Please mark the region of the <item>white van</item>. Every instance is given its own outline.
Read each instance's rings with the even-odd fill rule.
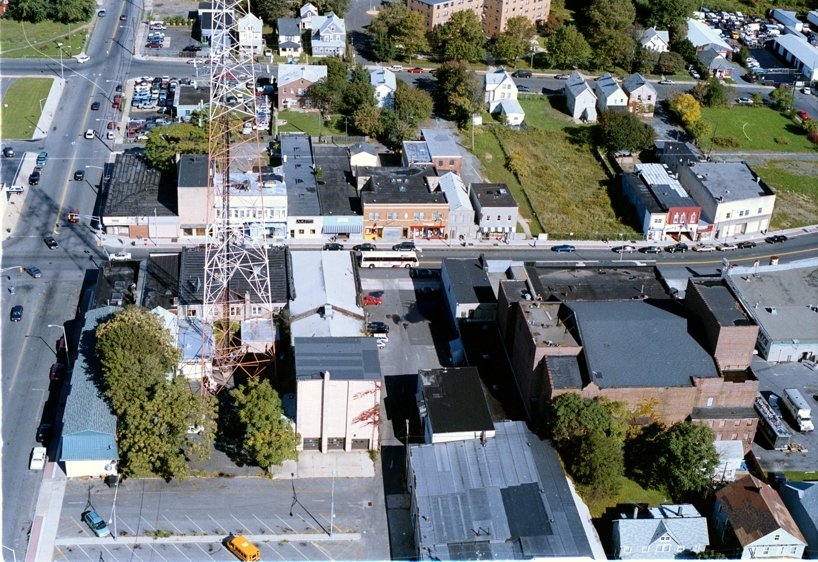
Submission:
[[[792,417],[800,432],[814,431],[814,425],[811,418],[811,409],[808,403],[799,390],[792,388],[784,389],[782,402],[785,408]]]

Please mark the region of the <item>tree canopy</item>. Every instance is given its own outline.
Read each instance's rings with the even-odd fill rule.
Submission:
[[[627,150],[633,152],[638,152],[651,148],[655,140],[655,131],[650,125],[640,120],[635,114],[628,111],[602,111],[597,123],[598,143],[609,150]]]
[[[591,59],[592,55],[592,50],[585,38],[574,25],[567,24],[558,28],[546,41],[547,59],[550,66],[558,68],[586,67]]]
[[[448,21],[436,28],[435,33],[435,39],[437,54],[445,61],[464,60],[472,62],[477,62],[483,59],[485,52],[484,50],[486,39],[480,19],[472,10],[467,10],[454,13]]]
[[[526,17],[520,16],[516,16],[509,19],[506,25],[506,29],[495,38],[492,47],[492,54],[498,62],[511,63],[530,52],[531,46],[531,40],[535,35],[536,31],[534,26]]]
[[[48,19],[63,23],[71,23],[88,20],[93,14],[96,9],[96,3],[92,0],[16,0],[9,3],[7,17],[14,20],[35,23]]]
[[[580,441],[578,451],[571,468],[572,473],[578,481],[593,488],[598,492],[609,494],[615,493],[619,488],[624,471],[624,455],[622,445],[612,438],[594,430]]]
[[[297,460],[296,447],[300,438],[294,431],[290,423],[283,414],[280,398],[267,380],[250,379],[247,383],[232,389],[230,395],[234,402],[238,419],[242,426],[242,444],[244,452],[250,460],[265,469],[289,459]]]
[[[184,378],[175,376],[180,352],[174,345],[168,332],[156,316],[136,306],[130,306],[117,313],[107,322],[98,327],[96,350],[102,369],[104,391],[118,420],[118,441],[120,452],[120,469],[123,474],[137,476],[159,475],[164,478],[183,478],[189,474],[188,459],[192,457],[207,458],[215,429],[216,405],[213,396],[198,396],[192,392]],[[187,439],[187,430],[190,425],[202,427],[202,439]]]
[[[782,111],[792,111],[794,104],[794,96],[793,91],[790,87],[782,86],[780,85],[768,95],[770,100],[774,102],[777,108]]]
[[[434,96],[437,107],[440,114],[461,124],[465,124],[473,113],[479,110],[483,103],[483,92],[482,87],[476,75],[464,61],[449,61],[440,66],[436,75],[437,85]]]
[[[575,440],[593,433],[609,436],[621,445],[624,441],[627,427],[625,421],[614,416],[615,404],[603,398],[595,399],[587,399],[573,393],[567,393],[558,396],[552,401],[548,415],[548,424],[552,438],[558,448],[569,444]]]
[[[373,52],[378,60],[389,60],[396,56],[410,59],[414,56],[429,50],[425,21],[421,14],[410,10],[404,2],[390,2],[383,6],[368,27],[368,32],[373,36]]]
[[[690,495],[703,491],[710,485],[714,471],[720,459],[714,444],[715,434],[708,426],[686,422],[681,422],[675,424],[657,439],[658,446],[655,472],[660,476],[674,501],[681,501]]]
[[[698,101],[691,94],[687,93],[677,92],[670,97],[669,102],[669,107],[672,112],[678,116],[685,128],[697,122],[701,119],[701,107]]]
[[[653,0],[648,4],[650,12],[648,20],[649,25],[661,30],[668,30],[683,24],[686,20],[700,5],[695,0]]]
[[[177,154],[200,154],[208,152],[208,137],[206,128],[202,128],[190,123],[178,123],[156,128],[152,130],[145,146],[145,154],[151,166],[163,172],[172,169]]]
[[[629,68],[635,54],[636,42],[633,36],[633,31],[636,15],[635,6],[631,0],[592,0],[587,10],[588,30],[587,34],[595,51],[595,65],[602,68],[618,65],[625,68]]]

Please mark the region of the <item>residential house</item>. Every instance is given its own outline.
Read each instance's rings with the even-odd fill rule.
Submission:
[[[787,482],[782,484],[779,490],[782,499],[806,541],[807,545],[804,557],[810,559],[818,559],[818,481],[806,481],[804,482]]]
[[[620,177],[624,196],[634,206],[637,216],[641,222],[641,229],[647,240],[655,241],[676,240],[696,240],[700,229],[701,207],[685,190],[673,174],[662,164],[636,164],[632,172],[625,172]]]
[[[593,527],[582,518],[587,509],[572,490],[553,448],[528,430],[523,422],[495,422],[495,436],[410,446],[407,452],[407,485],[410,497],[409,507],[416,549],[415,558],[420,560],[539,559],[548,558],[605,559]]]
[[[278,52],[280,56],[285,56],[289,59],[297,59],[302,55],[303,51],[300,23],[299,19],[295,18],[278,18],[277,22],[278,38]]]
[[[390,108],[394,107],[395,95],[397,88],[397,83],[395,75],[391,70],[383,68],[378,68],[370,71],[370,81],[375,90],[374,93],[378,107],[383,108]]]
[[[62,416],[62,426],[58,451],[60,462],[67,477],[100,477],[118,473],[117,419],[111,410],[109,402],[100,392],[102,373],[95,349],[97,344],[96,331],[98,326],[108,321],[119,308],[111,305],[86,311],[77,348],[77,354],[71,377],[70,391],[67,395]]]
[[[160,306],[151,309],[152,314],[158,318],[169,335],[180,354],[179,362],[175,371],[168,376],[182,376],[191,381],[198,381],[211,376],[214,344],[214,338],[211,324],[203,324],[200,317],[192,316],[179,316]],[[269,344],[274,341],[271,337]]]
[[[768,229],[775,203],[775,195],[771,188],[744,162],[695,162],[678,166],[678,180],[688,193],[702,207],[701,217],[712,226],[712,230],[699,234],[705,238],[708,234],[712,239],[723,240],[731,236],[765,233]]]
[[[454,367],[419,371],[417,392],[421,429],[426,444],[495,437],[495,429],[485,396],[478,370],[474,367]]]
[[[293,285],[296,289],[289,302],[290,324],[290,331],[292,338],[352,338],[362,336],[364,330],[365,312],[359,303],[358,291],[356,285],[354,256],[348,252],[326,251],[292,251],[291,256]]]
[[[377,149],[374,145],[367,143],[357,143],[349,147],[349,164],[352,174],[356,176],[356,169],[360,167],[379,167],[381,163]]]
[[[494,113],[495,108],[499,104],[501,100],[517,100],[518,92],[517,87],[509,73],[501,67],[493,71],[487,72],[484,77],[484,102],[488,105],[489,113]]]
[[[288,217],[288,192],[282,168],[268,169],[261,174],[257,171],[247,172],[231,171],[229,177],[230,218],[228,223],[232,226],[240,226],[249,238],[285,240]],[[214,173],[212,181],[217,193],[224,193],[224,177],[222,173]],[[214,197],[214,213],[217,218],[222,218],[222,195]]]
[[[276,82],[277,86],[276,105],[277,110],[300,108],[312,108],[312,103],[308,93],[313,84],[327,77],[327,67],[323,65],[302,65],[280,64],[276,68]]]
[[[525,121],[525,113],[520,103],[515,99],[503,99],[496,104],[492,113],[499,115],[500,120],[509,127],[518,127]]]
[[[300,25],[302,30],[309,30],[313,29],[312,24],[312,18],[319,15],[318,8],[308,1],[299,10],[299,17]]]
[[[480,183],[470,185],[470,194],[479,230],[479,236],[483,239],[489,239],[508,240],[515,231],[519,214],[519,210],[512,194],[505,184],[496,184]]]
[[[484,32],[489,36],[494,37],[506,29],[508,19],[515,16],[522,16],[535,24],[540,21],[547,21],[550,8],[550,0],[525,0],[521,1],[501,0],[465,0],[461,3],[446,2],[442,0],[410,0],[408,5],[410,10],[420,13],[425,20],[427,31],[431,31],[436,27],[443,24],[451,18],[453,14],[463,11],[472,11],[482,20]]]
[[[450,240],[471,240],[475,238],[477,230],[477,226],[475,222],[475,215],[470,198],[470,191],[458,174],[448,172],[439,177],[439,189],[444,193],[449,204],[449,212],[447,226],[446,238]]]
[[[337,16],[332,12],[329,12],[323,16],[312,16],[309,23],[311,31],[311,54],[316,57],[333,56],[344,58],[346,53],[346,31],[344,19]]]
[[[732,55],[733,49],[727,41],[722,38],[719,30],[711,28],[706,22],[693,18],[687,18],[687,39],[691,42],[698,52],[711,47],[719,54],[727,58]]]
[[[597,97],[597,108],[599,112],[610,110],[621,110],[627,108],[629,104],[629,99],[628,97],[611,74],[605,73],[596,80],[595,92]]]
[[[566,97],[566,103],[569,113],[575,121],[590,122],[595,122],[597,118],[597,112],[596,107],[597,97],[593,90],[588,84],[586,80],[578,71],[574,71],[566,82],[564,89],[564,93]]]
[[[441,263],[441,285],[453,324],[457,325],[462,321],[478,321],[495,320],[497,312],[497,300],[488,277],[485,258],[444,258]]]
[[[732,74],[733,70],[732,66],[725,57],[720,54],[717,49],[712,46],[709,46],[698,52],[697,57],[702,64],[707,68],[710,76],[720,79],[727,79],[732,78]]]
[[[309,136],[301,134],[280,134],[281,152],[283,161],[282,165],[287,194],[287,229],[289,238],[320,238],[323,233],[323,220],[318,193],[311,142]]]
[[[685,556],[690,557],[705,550],[709,542],[707,519],[700,514],[692,504],[681,504],[673,505],[665,504],[658,507],[646,508],[635,505],[631,510],[622,512],[620,518],[613,520],[612,535],[612,549],[614,557],[618,559],[675,559]]]
[[[748,474],[717,491],[713,515],[715,534],[723,543],[719,551],[732,553],[734,557],[745,559],[802,559],[807,542],[781,498],[772,487],[755,477]]]
[[[623,80],[622,87],[628,98],[628,107],[631,112],[636,114],[641,117],[653,118],[654,110],[657,100],[657,92],[653,85],[649,82],[639,73],[634,73],[629,75]]]
[[[177,198],[179,210],[180,229],[182,237],[195,237],[202,238],[206,236],[207,228],[214,211],[211,207],[212,203],[208,197],[209,174],[208,159],[206,155],[185,154],[179,156],[177,164]]]
[[[238,46],[245,56],[252,57],[263,53],[264,45],[264,41],[262,35],[263,21],[253,14],[248,12],[237,21],[238,41]]]
[[[383,239],[397,241],[401,239],[444,239],[448,228],[449,205],[443,192],[437,190],[426,179],[437,177],[433,168],[419,167],[383,168],[359,168],[357,178],[363,210],[364,230],[364,237],[368,239]]]
[[[379,444],[380,407],[382,380],[377,344],[373,337],[295,337],[294,342],[296,389],[296,431],[301,439],[297,450],[337,451],[376,450]]]
[[[209,45],[213,36],[214,18],[215,12],[212,1],[200,1],[198,5],[197,14],[197,25],[198,29],[194,29],[194,37],[198,37],[202,43]],[[234,16],[234,10],[230,8],[225,20],[226,25],[232,25],[232,21]],[[233,39],[230,34],[225,34],[225,40],[228,46],[231,44]]]
[[[670,50],[669,34],[667,30],[658,30],[653,27],[651,27],[645,30],[640,40],[641,47],[655,52],[662,53]]]

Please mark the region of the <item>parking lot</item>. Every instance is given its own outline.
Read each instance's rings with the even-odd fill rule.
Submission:
[[[192,57],[196,53],[183,51],[184,48],[190,45],[199,45],[199,42],[193,38],[191,26],[170,26],[160,32],[164,34],[164,39],[162,42],[162,48],[147,48],[148,39],[148,35],[153,32],[146,28],[142,35],[143,39],[140,43],[139,47],[143,55],[155,57]]]
[[[759,380],[759,391],[766,396],[771,392],[781,397],[785,388],[798,388],[804,396],[812,409],[814,419],[818,408],[818,401],[813,397],[818,396],[818,373],[799,363],[769,364],[756,357],[753,364],[753,369]],[[753,446],[753,450],[765,471],[818,471],[818,432],[800,433],[785,412],[784,420],[793,436],[792,440],[802,445],[808,450],[804,453],[796,452],[791,453],[768,450],[766,443],[762,445],[757,441],[764,439],[759,436]]]

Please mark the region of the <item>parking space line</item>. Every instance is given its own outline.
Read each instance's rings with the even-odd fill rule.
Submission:
[[[191,558],[189,557],[183,552],[178,544],[173,544],[173,545],[178,552],[188,560],[191,560]]]
[[[216,531],[221,531],[226,533],[227,530],[216,520],[211,516],[213,515],[208,514],[208,516],[216,525],[216,529],[213,530]],[[221,534],[223,533],[215,532],[212,534]]]
[[[143,516],[140,515],[140,519],[144,522],[149,529],[155,531],[157,528]]]
[[[245,530],[249,532],[249,527],[245,527],[242,521],[241,521],[231,513],[231,516],[240,526],[239,530]]]
[[[297,514],[300,519],[305,523],[312,529],[317,529],[310,521],[304,518],[301,514]]]
[[[275,534],[274,530],[270,527],[263,521],[257,516],[253,513],[253,517],[262,524],[262,526],[266,528],[271,534]]]
[[[213,558],[213,554],[219,550],[215,548],[212,552],[208,552],[201,543],[194,543],[200,550],[210,558],[212,559]]]
[[[328,551],[318,544],[316,543],[311,543],[315,549],[322,553],[326,556],[327,560],[334,560],[334,558],[330,555]]]
[[[269,547],[276,556],[282,560],[286,560],[286,558],[280,553],[276,547],[279,545],[267,544],[262,543],[260,548],[263,552],[266,549],[263,547]]]
[[[186,517],[199,531],[204,533],[205,532],[203,528],[197,524],[194,520],[189,517],[189,515],[186,515]]]
[[[287,521],[283,519],[280,515],[276,514],[276,516],[284,525],[295,533],[296,532],[297,532],[294,527],[291,526]]]
[[[293,542],[288,542],[286,545],[290,547],[300,555],[306,560],[310,560],[310,558],[304,554],[301,550],[297,548]]]
[[[136,532],[130,525],[129,526],[125,520],[120,520],[119,525],[122,525],[127,528],[127,531],[131,534],[135,536]]]
[[[178,535],[179,534],[183,534],[185,533],[163,514],[162,517],[166,521],[174,528]]]
[[[149,552],[155,552],[162,560],[167,561],[168,559],[163,556],[162,555],[156,547],[156,545],[150,545]]]
[[[83,549],[81,545],[78,545],[77,548],[89,559],[87,560],[92,560],[92,557],[87,553],[85,549]]]

